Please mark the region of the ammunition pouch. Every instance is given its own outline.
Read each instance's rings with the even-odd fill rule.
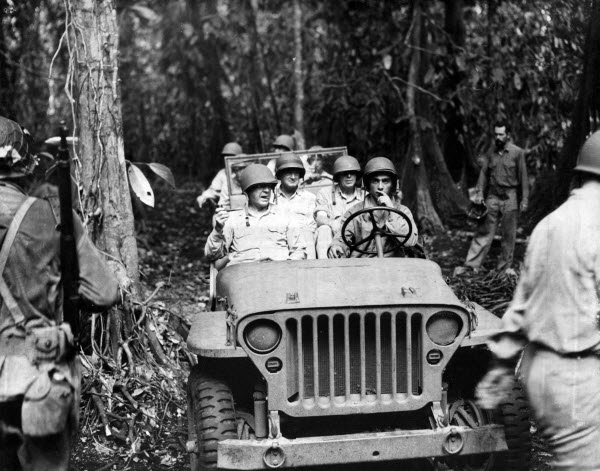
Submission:
[[[25,328],[13,326],[0,333],[0,402],[23,397],[21,413],[23,434],[33,436],[44,436],[59,433],[64,430],[68,422],[76,426],[78,422],[78,415],[80,388],[79,368],[73,345],[73,338],[69,326],[65,324],[59,326],[46,324],[42,326],[29,325]]]
[[[47,362],[60,362],[73,358],[75,351],[72,332],[70,326],[65,323],[58,325],[37,325],[37,323],[30,323],[26,328],[14,326],[4,330],[0,335],[0,351],[2,356],[24,356],[28,358],[31,363],[35,365]]]

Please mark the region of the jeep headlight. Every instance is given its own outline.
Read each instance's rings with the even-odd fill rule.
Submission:
[[[274,321],[266,319],[259,319],[249,323],[244,330],[244,339],[249,348],[255,352],[255,353],[264,354],[271,352],[278,346],[282,336],[282,332],[280,326]]]
[[[461,318],[457,313],[449,311],[440,311],[430,317],[426,324],[426,332],[429,337],[436,345],[445,346],[452,344],[462,329],[463,322]]]

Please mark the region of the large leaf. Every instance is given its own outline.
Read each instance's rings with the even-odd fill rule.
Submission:
[[[136,13],[139,17],[149,22],[154,22],[158,20],[159,16],[151,9],[143,5],[139,4],[134,5],[129,8]]]
[[[154,208],[154,196],[153,191],[148,181],[141,170],[136,166],[132,164],[129,164],[128,172],[130,185],[135,194],[136,194],[143,203]]]
[[[173,188],[175,188],[175,182],[174,177],[170,169],[166,166],[162,164],[151,162],[153,163],[139,162],[131,162],[131,164],[134,164],[139,167],[146,167],[153,171],[157,175],[163,179]]]
[[[147,163],[148,167],[157,175],[163,179],[173,188],[175,188],[175,182],[174,177],[170,169],[166,166],[162,164],[156,163]]]

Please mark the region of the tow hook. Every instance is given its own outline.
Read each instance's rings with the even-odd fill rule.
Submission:
[[[445,438],[443,445],[444,450],[449,454],[452,455],[459,453],[462,449],[464,445],[464,437],[461,431],[455,428],[451,428]]]
[[[279,445],[277,441],[273,441],[271,447],[266,450],[263,456],[263,460],[266,465],[270,468],[277,468],[281,467],[284,463],[286,458],[285,453]]]

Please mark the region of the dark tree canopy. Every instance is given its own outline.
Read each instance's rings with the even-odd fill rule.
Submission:
[[[527,150],[531,179],[567,170],[573,164],[559,155],[570,154],[593,125],[573,111],[579,89],[591,90],[578,103],[593,104],[592,88],[580,87],[586,34],[586,77],[594,67],[594,14],[597,2],[522,0],[421,0],[342,2],[315,0],[304,2],[277,2],[273,0],[146,1],[128,0],[118,3],[120,75],[125,149],[128,160],[163,162],[177,172],[208,182],[221,165],[219,152],[224,142],[237,139],[248,153],[266,151],[273,137],[303,127],[306,146],[317,144],[325,146],[344,145],[361,161],[376,155],[388,155],[404,170],[407,201],[414,200],[411,178],[409,163],[414,161],[415,132],[422,134],[424,158],[432,207],[445,223],[462,211],[466,189],[477,179],[477,156],[488,146],[491,126],[500,117],[510,121],[516,143]],[[24,123],[41,137],[53,132],[59,119],[73,115],[64,90],[68,51],[62,2],[2,0],[0,38],[0,113]],[[421,13],[420,47],[414,43],[415,6]],[[418,49],[420,66],[415,84],[408,77]],[[414,92],[416,111],[409,110],[408,96]],[[301,109],[297,108],[299,92],[303,92]],[[576,134],[573,146],[566,136]]]

